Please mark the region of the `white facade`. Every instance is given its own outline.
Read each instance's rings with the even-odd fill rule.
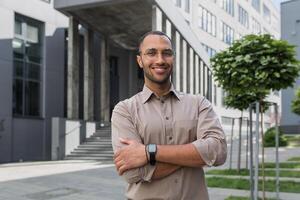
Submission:
[[[252,34],[250,33],[257,34],[269,33],[279,40],[280,36],[280,14],[278,10],[271,0],[173,0],[174,4],[178,7],[183,16],[196,34],[209,55],[212,56],[216,53],[227,48],[233,40],[241,38],[243,35]],[[231,118],[237,118],[241,116],[241,111],[230,109],[226,109],[223,104],[223,91],[220,87],[213,86],[213,98],[212,103],[221,120],[226,133],[230,133],[231,129]],[[265,128],[275,125],[274,108],[272,108],[264,115]],[[267,99],[269,101],[279,103],[279,112],[281,112],[280,92],[272,92]],[[248,111],[244,111],[243,117],[248,117]],[[235,121],[235,132],[238,128],[238,121]],[[246,130],[246,125],[244,125],[244,130]]]

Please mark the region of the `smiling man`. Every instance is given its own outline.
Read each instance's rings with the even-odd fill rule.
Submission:
[[[140,40],[137,61],[144,72],[145,85],[142,91],[132,97],[117,104],[113,111],[112,120],[112,139],[114,151],[114,161],[118,172],[129,183],[125,198],[136,200],[148,199],[177,200],[208,200],[208,194],[204,177],[203,166],[215,166],[223,164],[226,160],[227,148],[224,134],[217,116],[208,100],[204,96],[180,93],[175,90],[170,79],[172,72],[175,57],[170,38],[162,32],[152,31],[145,34]]]

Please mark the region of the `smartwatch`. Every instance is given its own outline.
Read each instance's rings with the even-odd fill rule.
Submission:
[[[149,144],[147,145],[147,149],[149,156],[149,162],[151,166],[152,164],[152,166],[156,164],[156,160],[155,158],[157,150],[157,145],[155,144]]]

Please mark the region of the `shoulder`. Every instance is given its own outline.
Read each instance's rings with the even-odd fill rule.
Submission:
[[[184,102],[195,103],[199,105],[201,105],[203,103],[209,103],[209,100],[204,97],[203,95],[199,94],[189,94],[181,92],[178,92],[178,95],[181,101],[182,99]]]
[[[114,107],[113,112],[113,113],[116,112],[124,114],[128,113],[127,114],[131,113],[132,109],[133,111],[141,101],[141,91],[133,96],[127,99],[121,101]]]

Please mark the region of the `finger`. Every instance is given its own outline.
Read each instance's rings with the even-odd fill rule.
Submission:
[[[128,170],[128,169],[127,165],[123,165],[119,168],[118,173],[119,171],[119,175],[124,175],[122,174]]]
[[[121,152],[121,150],[117,150],[114,154],[114,158],[119,156]]]
[[[128,144],[126,145],[130,144],[131,140],[122,138],[119,138],[120,142],[124,144]]]

